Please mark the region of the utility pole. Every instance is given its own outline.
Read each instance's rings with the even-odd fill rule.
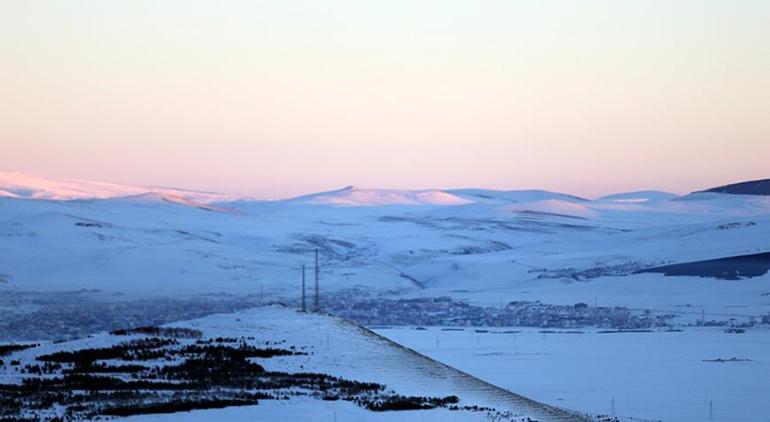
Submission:
[[[305,281],[305,266],[303,263],[302,268],[302,279],[301,306],[301,310],[302,312],[306,312],[306,306]]]
[[[320,312],[319,295],[319,265],[318,250],[316,247],[315,252],[315,312]]]

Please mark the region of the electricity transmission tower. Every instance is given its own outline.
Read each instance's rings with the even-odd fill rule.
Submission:
[[[301,310],[302,312],[306,312],[306,307],[305,280],[305,266],[303,263],[302,268],[302,279],[301,306]]]
[[[320,312],[319,295],[319,267],[318,248],[315,251],[315,312]]]

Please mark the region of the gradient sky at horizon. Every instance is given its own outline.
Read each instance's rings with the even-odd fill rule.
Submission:
[[[502,189],[539,188],[590,196],[640,189],[662,189],[680,193],[735,181],[770,177],[770,1],[542,1],[222,1],[166,0],[20,1],[0,0],[0,168],[58,177],[72,177],[128,183],[186,187],[262,197],[285,197],[349,185],[384,188],[479,187]]]

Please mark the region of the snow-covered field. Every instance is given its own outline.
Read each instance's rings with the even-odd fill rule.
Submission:
[[[502,387],[541,401],[587,412],[665,421],[765,421],[770,413],[767,378],[770,373],[770,328],[748,330],[745,334],[728,334],[717,328],[691,328],[678,332],[627,333],[599,333],[595,330],[584,330],[580,333],[543,333],[538,329],[494,329],[482,334],[473,329],[450,331],[432,327],[424,331],[405,328],[378,329],[378,333],[428,356]]]
[[[460,398],[452,417],[456,420],[477,420],[492,416],[501,421],[516,421],[530,418],[541,421],[590,420],[582,415],[543,404],[505,390],[407,349],[370,331],[335,317],[300,312],[282,307],[273,306],[256,308],[234,313],[213,315],[195,320],[175,323],[168,327],[198,332],[198,337],[179,337],[175,334],[105,333],[67,342],[43,343],[35,347],[13,352],[3,358],[16,363],[0,365],[0,393],[4,385],[20,385],[30,378],[54,379],[63,376],[65,392],[73,394],[66,378],[93,374],[90,368],[103,362],[117,368],[127,364],[141,364],[143,371],[125,374],[118,370],[96,372],[99,377],[107,376],[128,381],[142,380],[180,383],[194,380],[183,375],[179,379],[165,377],[159,368],[181,365],[196,359],[190,352],[178,352],[186,347],[224,346],[239,349],[244,346],[277,348],[302,353],[282,356],[248,358],[269,373],[300,373],[325,374],[353,381],[382,384],[387,388],[386,394],[439,398],[454,396]],[[212,412],[211,416],[252,417],[264,420],[315,420],[323,414],[333,417],[338,406],[340,417],[380,420],[387,418],[348,404],[322,405],[319,391],[310,390],[303,394],[297,394],[307,389],[293,387],[258,389],[269,394],[289,395],[288,404],[299,398],[299,407],[276,403],[263,406],[273,400],[260,400],[260,405],[222,411],[194,411],[193,414]],[[102,350],[142,339],[159,339],[171,342],[164,357],[99,359],[95,363],[81,364],[82,359],[63,360],[63,366],[36,376],[29,366],[51,361],[44,356],[64,352]],[[128,404],[120,395],[116,398],[93,395],[84,403],[100,408]],[[444,420],[447,414],[439,408],[420,413],[405,413],[417,420]],[[31,408],[44,413],[15,415],[35,418],[53,415],[69,402],[57,403],[58,398],[54,406]],[[229,384],[215,384],[208,386],[211,392],[226,390]],[[485,410],[464,410],[471,406],[480,407]],[[186,419],[186,413],[178,413],[174,417]],[[319,403],[307,402],[313,396]],[[33,400],[27,396],[20,400]]]

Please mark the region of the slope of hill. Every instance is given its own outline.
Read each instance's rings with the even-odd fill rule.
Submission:
[[[727,280],[736,280],[761,276],[770,271],[770,253],[764,253],[736,256],[693,262],[673,264],[641,270],[639,273],[661,273],[672,276],[688,276],[709,277]]]
[[[453,189],[446,191],[452,194],[474,201],[498,201],[518,203],[519,202],[529,202],[551,200],[558,200],[572,202],[587,202],[586,199],[576,196],[562,193],[539,190],[520,190],[500,191],[496,190],[467,188],[468,189]]]
[[[56,179],[34,176],[17,172],[0,172],[0,196],[33,199],[60,200],[93,199],[100,199],[139,195],[153,193],[178,197],[197,202],[206,203],[229,200],[233,198],[226,195],[214,193],[171,188],[136,186],[76,179]]]
[[[731,184],[707,189],[699,192],[709,192],[740,195],[759,195],[766,196],[770,195],[770,179],[762,179],[760,180],[755,180]]]
[[[606,201],[622,203],[639,203],[670,200],[679,196],[675,194],[663,191],[649,190],[639,191],[619,193],[605,196],[598,199],[601,201]]]
[[[444,420],[442,409],[452,409],[466,417],[457,420],[479,420],[479,414],[501,421],[537,420],[545,422],[591,420],[586,416],[539,403],[492,385],[398,345],[366,329],[333,317],[298,312],[280,307],[262,307],[225,315],[215,315],[168,326],[121,330],[69,342],[45,343],[29,348],[11,346],[3,357],[19,363],[0,367],[0,397],[7,405],[0,412],[1,417],[23,417],[47,420],[67,414],[74,420],[83,420],[98,416],[122,416],[247,405],[250,417],[269,420],[284,419],[286,414],[262,403],[276,400],[310,399],[349,402],[363,408],[358,412],[364,417],[369,411],[420,410],[420,420]],[[78,395],[78,389],[89,389],[89,396]],[[318,415],[311,414],[300,420],[318,420]],[[179,420],[187,420],[188,413],[179,413]]]
[[[325,292],[359,287],[373,291],[458,296],[484,302],[497,300],[495,290],[511,298],[524,289],[534,296],[582,274],[615,275],[674,262],[686,262],[767,251],[770,204],[766,197],[714,194],[722,199],[690,197],[686,200],[634,202],[589,201],[543,192],[454,191],[449,201],[415,198],[414,191],[347,190],[285,201],[232,201],[209,203],[165,193],[148,193],[104,199],[56,201],[0,197],[0,288],[43,291],[88,289],[137,294],[213,293],[250,294],[261,292],[275,298],[297,298],[298,286],[285,280],[296,280],[298,266],[311,263],[314,250],[319,249]],[[479,198],[476,202],[445,205],[457,198],[470,202],[470,193]],[[366,206],[338,206],[341,197]],[[564,292],[588,291],[590,286],[572,286]],[[332,199],[328,202],[313,202],[318,198]],[[410,201],[410,206],[391,206]],[[567,294],[562,300],[578,298]]]
[[[197,200],[175,194],[168,193],[168,191],[154,191],[146,193],[108,198],[103,200],[114,203],[129,204],[133,203],[138,204],[144,203],[153,204],[169,204],[187,206],[209,211],[237,214],[237,211],[227,207],[215,205],[210,202],[201,202]],[[217,203],[224,205],[230,203],[217,200]],[[192,198],[197,198],[193,194]]]
[[[471,202],[445,191],[433,189],[423,190],[364,189],[353,186],[349,186],[342,189],[307,195],[295,198],[288,201],[298,203],[350,206],[376,206],[399,205],[456,205]]]

